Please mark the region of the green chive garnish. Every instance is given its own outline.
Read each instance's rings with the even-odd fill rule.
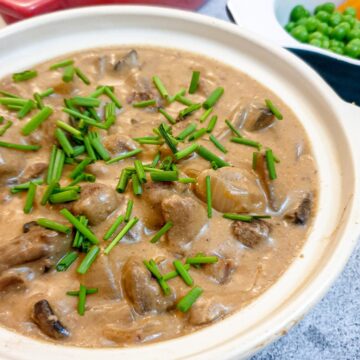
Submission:
[[[265,100],[266,105],[268,108],[278,120],[282,120],[283,118],[283,116],[278,108],[274,105],[272,101],[268,99]]]
[[[80,284],[80,288],[79,292],[77,310],[79,315],[82,316],[85,314],[86,296],[86,288],[84,285]]]
[[[237,137],[241,138],[242,136],[238,130],[232,125],[230,121],[226,119],[225,122],[226,124],[229,128]]]
[[[99,155],[104,161],[106,161],[110,160],[111,157],[109,153],[105,148],[101,142],[99,137],[98,133],[94,132],[89,132],[89,136],[90,142],[92,146]]]
[[[177,277],[178,276],[179,276],[178,272],[175,270],[173,271],[172,271],[168,273],[163,275],[163,277],[162,277],[164,281],[167,281]],[[185,264],[183,265],[185,269],[185,270],[189,270],[191,268],[190,264]]]
[[[42,147],[39,145],[29,145],[17,144],[1,141],[0,142],[0,147],[3,147],[17,150],[26,151],[36,151],[40,149]]]
[[[159,127],[159,131],[161,135],[162,136],[169,147],[171,151],[175,154],[178,151],[172,137],[170,136],[169,135],[165,128],[164,124],[161,124]]]
[[[251,222],[253,220],[253,216],[249,215],[235,214],[229,213],[225,213],[224,212],[223,217],[227,219],[240,221],[247,222]]]
[[[180,94],[177,94],[175,98],[175,100],[183,104],[183,105],[190,106],[195,104],[189,99]]]
[[[5,125],[0,128],[0,136],[3,136],[6,132],[13,124],[13,122],[9,120]]]
[[[41,185],[43,182],[43,180],[41,179],[36,179],[34,180],[17,185],[16,185],[12,187],[11,188],[10,192],[13,194],[24,191],[29,189],[31,183],[33,183],[37,185]]]
[[[88,157],[87,157],[79,163],[75,169],[69,175],[71,179],[74,179],[83,172],[88,165],[92,162],[92,159]]]
[[[38,95],[42,98],[43,98],[47,97],[53,94],[54,93],[54,89],[53,88],[49,88]]]
[[[146,145],[160,145],[164,144],[164,141],[161,139],[157,139],[139,138],[134,139],[135,141],[141,144]]]
[[[188,156],[197,151],[199,145],[197,144],[193,144],[188,147],[177,152],[174,156],[176,160],[179,160],[184,158]]]
[[[75,251],[71,251],[64,255],[59,261],[56,266],[56,270],[59,272],[66,271],[75,261],[78,257],[79,256],[77,252]]]
[[[214,135],[210,135],[209,138],[212,143],[222,152],[225,154],[228,152],[226,148],[222,145]]]
[[[177,181],[178,179],[178,172],[176,171],[167,171],[157,172],[151,171],[150,174],[151,178],[153,182],[166,182]]]
[[[173,227],[173,223],[170,221],[168,221],[152,238],[150,241],[151,243],[155,243],[159,241],[162,236]]]
[[[210,151],[206,148],[200,145],[197,150],[197,153],[202,157],[210,162],[214,162],[218,168],[226,166],[229,166],[229,163],[228,163]]]
[[[42,98],[41,98],[39,93],[34,93],[34,95],[33,96],[37,105],[38,109],[42,109],[44,108],[44,104],[43,103]]]
[[[116,97],[114,92],[113,91],[109,86],[105,86],[104,88],[104,92],[111,101],[112,99],[112,101],[119,110],[120,108],[121,110],[122,106],[120,102]]]
[[[200,109],[201,108],[201,104],[199,102],[198,104],[194,104],[187,107],[179,112],[179,117],[180,119],[184,119],[185,117],[189,115],[195,111]]]
[[[193,288],[179,301],[177,305],[177,309],[184,313],[188,311],[195,302],[201,295],[203,293],[203,289],[197,286]]]
[[[100,242],[99,241],[95,235],[91,232],[89,228],[83,225],[70,211],[66,209],[63,209],[60,212],[80,233],[91,242],[94,244],[98,244]]]
[[[161,156],[160,152],[158,152],[155,156],[150,166],[151,168],[155,168],[160,160]]]
[[[61,178],[64,165],[65,158],[65,154],[64,153],[61,149],[57,149],[56,151],[56,155],[54,165],[52,176],[51,180],[54,180],[59,181]]]
[[[178,182],[186,184],[192,183],[196,183],[197,181],[197,179],[196,178],[192,178],[188,177],[190,178],[180,178],[179,177]]]
[[[31,211],[32,210],[36,192],[37,185],[33,182],[30,182],[29,187],[26,198],[24,208],[23,210],[25,214],[29,214]]]
[[[224,88],[220,87],[219,87],[213,91],[206,100],[203,104],[203,108],[206,109],[213,107],[223,94],[224,92]]]
[[[192,286],[193,284],[193,280],[185,268],[181,261],[177,260],[176,259],[173,263],[174,266],[176,270],[184,281],[188,286]]]
[[[176,122],[176,120],[168,113],[162,108],[159,108],[158,110],[171,124],[175,124]]]
[[[256,170],[257,166],[257,162],[259,154],[259,152],[253,152],[252,163],[252,169],[255,170]]]
[[[91,107],[96,107],[100,106],[101,102],[98,98],[84,97],[76,96],[71,99],[72,104],[76,106]]]
[[[201,256],[199,255],[191,258],[187,258],[186,261],[187,264],[195,265],[200,264],[212,264],[217,262],[218,261],[218,257],[216,256]]]
[[[137,102],[132,104],[133,107],[138,108],[144,108],[150,106],[155,106],[156,104],[156,100],[154,99],[150,99],[148,100]]]
[[[277,177],[276,169],[275,166],[275,162],[272,150],[271,149],[267,149],[269,150],[266,150],[265,155],[267,165],[268,173],[269,171],[269,176],[271,180],[275,180]]]
[[[62,67],[66,67],[73,64],[74,62],[74,60],[68,59],[66,60],[64,60],[54,64],[49,67],[50,70],[55,70]]]
[[[141,195],[143,191],[142,190],[141,182],[138,177],[136,173],[134,173],[131,175],[133,190],[134,195]]]
[[[80,131],[76,129],[72,126],[62,121],[58,120],[56,123],[57,127],[58,127],[66,131],[72,135],[74,135],[76,137],[81,137],[81,133]]]
[[[29,80],[37,76],[38,75],[37,71],[33,70],[28,70],[18,73],[14,73],[12,76],[13,81],[18,82]]]
[[[196,130],[197,125],[193,123],[191,123],[176,137],[178,140],[183,141]]]
[[[198,88],[199,84],[200,76],[200,71],[193,71],[191,80],[189,88],[189,92],[190,94],[194,94]]]
[[[89,84],[91,83],[88,77],[77,67],[75,67],[75,73],[82,82],[87,85],[91,85]]]
[[[202,128],[196,131],[191,135],[190,136],[188,139],[188,141],[193,141],[198,139],[204,135],[205,133],[206,135],[207,130],[206,128]]]
[[[126,234],[130,231],[133,226],[135,226],[139,219],[135,217],[131,219],[119,233],[112,241],[107,247],[104,251],[104,254],[106,255],[110,254],[109,253]]]
[[[44,218],[40,218],[36,220],[37,224],[45,228],[54,230],[60,232],[68,234],[71,232],[71,228],[69,227],[49,219]]]
[[[85,135],[83,138],[85,148],[88,155],[88,158],[92,159],[93,161],[97,160],[94,149],[93,148],[91,144],[90,139],[88,135]]]
[[[168,92],[165,87],[164,85],[158,76],[153,76],[153,78],[152,79],[154,84],[158,90],[162,98],[168,100],[169,96]]]
[[[50,182],[45,191],[41,200],[41,205],[45,206],[48,201],[50,196],[55,191],[53,190],[57,187],[59,187],[59,185],[56,180],[54,180]]]
[[[72,81],[75,73],[75,70],[73,66],[71,65],[65,66],[62,78],[63,81],[67,83]]]
[[[105,129],[107,128],[105,124],[97,122],[97,121],[85,115],[78,111],[67,108],[63,108],[62,111],[76,118],[82,119],[85,124],[103,129]]]
[[[18,112],[17,116],[19,119],[23,119],[30,111],[34,109],[35,105],[33,101],[32,100],[28,100],[21,108]]]
[[[128,222],[131,216],[134,202],[132,201],[134,200],[129,199],[128,201],[126,210],[125,215],[125,219],[124,219],[126,223]]]
[[[8,97],[0,97],[0,104],[7,106],[12,105],[24,106],[28,101],[27,99],[18,98]]]
[[[82,233],[77,230],[75,234],[75,235],[72,246],[75,248],[80,248],[85,238]],[[84,216],[79,216],[78,219],[81,224],[86,227],[88,223],[88,219]]]
[[[86,288],[86,295],[89,295],[98,293],[98,288]],[[71,290],[66,292],[66,295],[71,296],[79,296],[79,291],[77,290]]]
[[[128,170],[124,169],[123,169],[120,175],[119,181],[117,185],[116,190],[117,192],[121,193],[125,192],[127,186],[130,178],[131,177],[131,173]]]
[[[127,158],[132,157],[142,152],[142,149],[136,149],[131,151],[130,151],[120,155],[107,161],[106,163],[109,164],[111,164]]]
[[[145,183],[147,181],[145,172],[143,166],[142,162],[140,160],[136,160],[134,161],[134,165],[136,172],[137,176],[141,183]]]
[[[0,94],[6,97],[15,98],[21,98],[17,95],[3,90],[0,90]]]
[[[55,204],[59,204],[74,201],[79,199],[81,197],[80,196],[77,191],[71,190],[67,190],[69,191],[64,191],[50,195],[49,198],[50,203]]]
[[[218,118],[217,115],[213,115],[215,116],[212,116],[210,120],[207,128],[207,132],[210,133],[212,132],[216,124]]]
[[[93,245],[88,252],[77,269],[77,273],[81,274],[85,274],[88,270],[93,262],[94,262],[100,251],[100,249],[98,246],[94,245]]]
[[[105,234],[103,238],[105,240],[107,240],[111,238],[111,237],[115,232],[121,223],[124,221],[125,217],[124,215],[121,215],[117,217],[117,218]]]
[[[62,148],[65,153],[68,157],[70,157],[74,154],[74,150],[67,137],[63,131],[59,128],[58,127],[55,131],[55,136]]]
[[[208,108],[210,109],[205,110],[203,114],[199,117],[199,121],[202,123],[205,122],[205,121],[209,116],[213,110],[213,107]]]
[[[262,146],[259,142],[249,139],[248,139],[241,137],[242,138],[237,137],[233,137],[229,140],[232,142],[248,146],[257,148],[260,152]]]
[[[145,259],[143,262],[146,267],[150,272],[157,280],[163,292],[166,296],[170,294],[171,292],[171,290],[167,283],[164,280],[157,265],[154,260],[151,259],[148,263]]]
[[[36,115],[31,118],[27,124],[23,127],[21,131],[23,135],[27,136],[28,135],[35,130],[46,120],[50,117],[53,112],[52,108],[48,107],[45,107],[39,111]]]
[[[212,197],[211,184],[211,180],[210,176],[206,176],[205,180],[206,184],[206,190],[207,208],[208,218],[212,218]]]

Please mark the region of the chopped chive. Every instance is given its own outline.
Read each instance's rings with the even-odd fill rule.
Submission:
[[[252,161],[252,169],[255,170],[256,170],[257,166],[258,156],[259,156],[259,152],[253,152]]]
[[[208,108],[210,109],[205,110],[203,114],[199,117],[199,121],[202,123],[205,122],[205,121],[209,116],[213,110],[213,107]]]
[[[0,136],[3,136],[6,132],[13,124],[13,122],[9,120],[5,125],[0,128]]]
[[[152,79],[154,84],[158,90],[162,98],[168,100],[169,96],[168,92],[165,87],[164,85],[158,76],[153,76],[153,78]]]
[[[232,142],[248,146],[257,148],[260,152],[262,146],[259,142],[249,139],[248,139],[241,137],[242,138],[237,137],[233,137],[229,140]]]
[[[185,270],[184,266],[181,261],[177,260],[176,259],[173,263],[174,266],[176,270],[179,274],[180,276],[188,286],[192,286],[193,284],[193,280],[186,269]]]
[[[54,230],[60,232],[68,234],[71,232],[71,228],[69,227],[49,219],[43,218],[38,218],[36,221],[38,225],[39,225],[45,228]]]
[[[199,146],[198,144],[193,144],[188,147],[177,152],[174,156],[176,160],[179,160],[184,158],[188,156],[197,151],[197,150]]]
[[[162,161],[160,165],[160,169],[162,170],[166,170],[167,171],[171,170],[173,162],[173,160],[172,156],[166,156]]]
[[[202,157],[210,162],[214,162],[218,168],[226,166],[229,166],[229,163],[228,163],[210,151],[206,148],[200,145],[197,150],[197,153]]]
[[[101,102],[98,98],[84,97],[78,96],[76,96],[71,99],[72,104],[76,106],[91,107],[96,107],[100,106]]]
[[[95,152],[91,144],[90,139],[88,135],[85,135],[83,139],[85,148],[89,158],[95,161],[97,159],[95,153]]]
[[[95,150],[104,161],[106,161],[110,160],[111,157],[109,153],[105,148],[101,142],[99,137],[97,133],[93,133],[89,132],[90,143]]]
[[[42,147],[39,145],[29,145],[17,144],[1,141],[0,142],[0,147],[10,148],[12,149],[24,151],[36,151],[40,149]]]
[[[19,119],[23,119],[35,106],[33,101],[32,100],[28,100],[20,109],[18,112],[17,116]]]
[[[131,230],[133,226],[135,226],[139,219],[135,217],[131,219],[119,233],[106,248],[104,251],[104,254],[106,255],[110,254],[109,253],[126,234]]]
[[[173,227],[173,223],[170,221],[168,221],[152,238],[150,241],[151,243],[155,243],[159,241],[162,236]]]
[[[188,141],[193,141],[198,139],[204,135],[205,133],[206,135],[207,130],[206,128],[202,128],[196,131],[191,135],[190,136],[188,139]]]
[[[31,182],[37,184],[35,185],[40,185],[44,182],[43,181],[42,179],[37,179],[30,181],[18,185],[12,186],[10,192],[14,194],[23,191],[28,190],[30,186]]]
[[[61,149],[57,149],[54,165],[52,176],[51,180],[54,180],[59,181],[61,178],[64,165],[65,158],[65,154],[64,153]]]
[[[83,225],[70,211],[66,209],[63,209],[59,211],[81,234],[91,242],[94,244],[98,244],[100,242],[99,241],[95,235],[91,232],[89,228]]]
[[[168,113],[162,108],[158,108],[158,110],[171,124],[175,124],[176,122],[176,120]]]
[[[105,123],[107,127],[108,128],[109,128],[115,123],[116,119],[116,107],[114,103],[112,102],[110,102],[105,105]]]
[[[160,139],[152,139],[140,138],[136,138],[135,141],[141,144],[152,145],[160,145],[164,144],[164,141]]]
[[[105,88],[105,86],[98,86],[94,92],[89,95],[89,97],[96,97],[96,98],[104,94]]]
[[[92,159],[88,157],[87,157],[79,163],[75,169],[70,173],[69,177],[72,179],[74,179],[85,170],[85,169],[92,161]]]
[[[71,65],[65,66],[62,78],[63,81],[67,83],[72,81],[75,73],[74,67]]]
[[[79,192],[81,191],[81,187],[79,186],[68,186],[70,185],[63,187],[57,187],[54,189],[54,193],[60,193],[68,191],[74,191]]]
[[[170,287],[169,286],[166,281],[162,278],[161,278],[157,280],[159,281],[158,282],[160,286],[161,287],[164,294],[166,296],[170,295],[171,291]]]
[[[216,137],[211,134],[209,137],[210,141],[212,141],[212,142],[219,150],[225,154],[228,152],[226,148],[222,145]]]
[[[89,84],[91,83],[88,77],[82,72],[80,68],[76,67],[75,68],[75,73],[82,82],[87,85],[91,85]]]
[[[124,168],[121,172],[120,176],[119,181],[116,187],[116,191],[120,193],[124,193],[128,184],[130,177],[131,176],[129,172],[125,169]]]
[[[189,88],[189,92],[190,94],[194,94],[198,88],[199,84],[200,76],[200,71],[193,71],[191,80]]]
[[[124,215],[121,215],[117,217],[117,218],[111,226],[107,231],[104,236],[103,239],[106,240],[110,239],[111,237],[115,232],[121,223],[124,221],[125,217]]]
[[[154,260],[150,259],[152,260],[148,261],[144,260],[143,262],[145,266],[156,279],[161,279],[162,277],[162,275]]]
[[[177,94],[175,98],[175,100],[184,105],[189,106],[194,105],[194,104],[191,100],[180,94]]]
[[[77,269],[77,273],[81,274],[85,274],[88,270],[92,264],[94,262],[100,251],[100,249],[97,245],[93,245],[88,252]]]
[[[142,189],[141,182],[138,177],[137,174],[133,173],[131,176],[132,181],[133,191],[134,195],[141,195],[143,191]]]
[[[14,73],[12,76],[13,81],[16,82],[20,82],[29,80],[37,76],[38,75],[37,71],[33,70],[28,70],[18,73]]]
[[[145,183],[147,181],[145,172],[143,166],[142,162],[139,160],[135,160],[134,163],[135,168],[137,176],[141,183]]]
[[[66,254],[60,259],[56,265],[56,270],[59,272],[66,271],[75,261],[78,257],[78,253],[75,251],[71,251]]]
[[[28,101],[27,99],[18,98],[8,97],[0,97],[0,104],[7,106],[12,105],[24,106]]]
[[[226,119],[225,122],[226,124],[229,128],[237,137],[241,138],[242,136],[240,132],[232,125],[230,121]]]
[[[49,162],[46,179],[46,183],[49,185],[53,178],[53,174],[55,162],[57,151],[57,146],[53,144],[50,156]]]
[[[156,105],[156,100],[154,99],[150,99],[148,100],[137,102],[132,104],[133,107],[138,108],[144,108],[149,106],[153,106]]]
[[[150,136],[138,137],[132,139],[136,141],[141,140],[159,140],[160,135],[156,136]],[[158,129],[156,129],[157,134],[160,133]]]
[[[265,100],[266,105],[268,108],[278,120],[282,120],[283,118],[283,116],[278,108],[274,105],[272,101],[268,99]]]
[[[75,248],[80,248],[82,245],[84,238],[83,234],[81,233],[77,230],[75,234],[75,235],[72,246]],[[88,219],[84,216],[79,216],[78,219],[81,224],[85,226],[87,226],[88,222]]]
[[[114,93],[110,87],[109,86],[105,86],[104,88],[104,92],[111,101],[112,99],[112,101],[119,110],[120,108],[121,110],[122,106],[120,102],[116,97]]]
[[[272,217],[269,215],[252,215],[253,219],[269,219]]]
[[[169,135],[165,128],[164,124],[161,124],[158,129],[161,135],[172,152],[172,153],[176,154],[178,150],[177,151],[176,145],[174,142],[172,137],[170,136]]]
[[[196,183],[197,181],[197,179],[196,178],[192,178],[188,177],[190,178],[180,178],[179,177],[178,182],[186,184],[192,183]]]
[[[191,307],[201,295],[203,293],[203,289],[197,286],[196,286],[189,291],[177,304],[177,309],[184,313],[188,311]]]
[[[167,281],[177,277],[178,276],[179,276],[178,272],[175,270],[174,271],[168,272],[169,273],[163,275],[162,278],[165,280],[163,281]],[[183,265],[185,269],[185,270],[189,270],[191,268],[190,264],[185,264]]]
[[[54,180],[50,182],[45,191],[41,200],[41,205],[45,206],[48,201],[50,196],[54,191],[55,188],[59,186],[59,185],[56,180]]]
[[[98,288],[86,288],[86,295],[89,295],[98,293]],[[72,291],[68,291],[67,290],[66,295],[71,296],[79,296],[79,291],[77,290],[70,290]]]
[[[126,223],[128,222],[131,216],[132,211],[134,202],[132,201],[134,200],[129,199],[128,201],[126,210],[125,215],[125,219],[124,219]]]
[[[211,179],[209,175],[205,177],[206,186],[206,190],[207,208],[208,218],[212,218],[212,196],[211,183]]]
[[[193,123],[191,123],[176,137],[178,140],[183,141],[196,130],[197,125]]]
[[[31,211],[32,210],[36,192],[37,185],[33,182],[30,182],[29,188],[28,191],[25,202],[24,208],[23,210],[25,214],[29,214]]]
[[[186,259],[186,263],[191,265],[204,264],[212,264],[218,262],[218,257],[216,256],[198,256],[200,255],[191,258],[188,258]]]
[[[80,284],[80,288],[79,292],[77,310],[79,315],[82,316],[85,314],[86,298],[86,288],[84,285]]]
[[[49,198],[50,203],[54,204],[58,204],[63,203],[74,201],[79,199],[80,196],[79,195],[77,191],[71,190],[67,190],[69,191],[65,191],[53,194],[50,195]]]
[[[201,108],[201,104],[199,102],[198,104],[194,104],[187,107],[179,112],[179,117],[180,119],[184,119],[185,117],[189,115],[193,112],[200,109]]]
[[[151,178],[153,182],[164,182],[177,181],[178,179],[178,172],[176,171],[167,171],[157,172],[151,171],[150,174]]]
[[[54,64],[49,67],[50,70],[55,70],[62,67],[66,67],[70,65],[74,64],[74,60],[68,59],[69,60],[64,60]]]
[[[1,125],[4,121],[5,120],[3,116],[0,116],[0,123]]]
[[[100,123],[93,119],[88,116],[85,115],[78,111],[67,108],[63,108],[62,111],[76,118],[79,118],[83,120],[83,122],[87,124],[92,126],[104,129],[106,129],[106,125],[102,123]]]
[[[55,136],[57,139],[63,150],[68,157],[70,157],[74,154],[74,150],[68,139],[63,131],[59,128],[58,127],[55,131]]]
[[[53,112],[52,108],[48,107],[45,107],[39,111],[36,115],[31,118],[27,124],[23,127],[21,131],[23,135],[27,136],[28,135],[35,130],[46,120],[50,117]]]
[[[7,105],[7,106],[9,110],[13,110],[17,111],[21,110],[22,106],[20,105]]]
[[[96,180],[96,176],[92,174],[81,173],[81,174],[76,177],[73,181],[69,183],[68,187],[74,186],[82,181],[95,182]]]
[[[47,97],[53,94],[54,93],[54,89],[53,88],[49,88],[38,95],[42,98],[43,98]]]
[[[127,158],[132,157],[142,152],[142,149],[137,149],[130,151],[120,155],[107,161],[106,164],[111,164]]]
[[[212,92],[203,104],[203,108],[206,109],[213,107],[223,94],[224,92],[224,88],[222,87],[218,87]]]
[[[229,213],[225,213],[224,212],[223,217],[227,219],[240,221],[247,222],[251,222],[253,220],[253,216],[249,215],[235,214]]]
[[[271,180],[275,180],[277,177],[276,169],[275,166],[275,162],[272,150],[271,149],[267,149],[269,150],[266,150],[265,155],[267,165],[268,173],[269,171],[269,176]]]
[[[15,98],[21,98],[17,95],[3,90],[0,90],[0,94],[6,97]]]
[[[41,98],[39,93],[34,93],[33,96],[37,105],[38,109],[40,109],[40,110],[44,108],[44,104],[42,100],[42,98]]]
[[[58,120],[56,123],[57,127],[62,129],[75,136],[76,137],[81,137],[81,132],[77,129],[76,129],[72,126],[62,121]]]
[[[161,156],[160,152],[158,152],[155,156],[150,166],[151,168],[155,168],[160,160]]]

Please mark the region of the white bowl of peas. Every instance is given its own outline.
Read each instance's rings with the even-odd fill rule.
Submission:
[[[302,49],[319,53],[354,64],[360,65],[360,1],[354,0],[336,0],[329,2],[322,0],[283,0],[240,2],[236,0],[230,0],[228,6],[238,24],[255,32],[284,47]],[[263,9],[260,13],[259,4]]]

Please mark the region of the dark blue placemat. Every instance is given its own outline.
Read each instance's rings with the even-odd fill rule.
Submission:
[[[308,64],[317,71],[342,99],[348,102],[353,102],[360,106],[360,66],[341,61],[328,56],[307,50],[288,48],[288,50],[301,58]]]

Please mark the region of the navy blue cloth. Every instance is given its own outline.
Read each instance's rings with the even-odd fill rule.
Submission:
[[[360,105],[360,65],[356,65],[335,59],[329,56],[306,50],[300,49],[286,48],[291,52],[298,56],[320,74],[324,79],[342,99],[350,103],[354,102],[358,105]]]

